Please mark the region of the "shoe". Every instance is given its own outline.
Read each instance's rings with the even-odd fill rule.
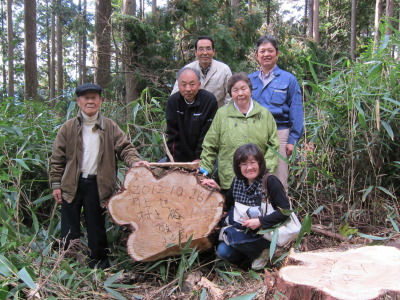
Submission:
[[[269,248],[267,248],[263,250],[259,257],[255,259],[252,263],[252,269],[259,270],[259,269],[263,269],[267,263],[269,259]]]
[[[89,262],[89,267],[93,269],[106,269],[110,267],[110,262],[108,258],[107,259],[99,260],[94,260],[94,259]]]

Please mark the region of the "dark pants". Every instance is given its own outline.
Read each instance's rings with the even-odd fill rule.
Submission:
[[[231,245],[228,245],[223,241],[218,244],[217,251],[217,255],[221,258],[231,263],[239,264],[246,259],[250,259],[252,261],[260,256],[261,252],[265,249],[269,247],[269,242],[265,239],[261,239],[253,242]]]
[[[71,239],[80,239],[80,219],[82,207],[84,214],[87,230],[88,242],[88,246],[90,250],[90,255],[91,261],[90,266],[93,267],[98,263],[102,261],[108,261],[107,236],[105,226],[105,209],[100,206],[98,190],[96,179],[90,179],[80,178],[76,195],[74,200],[71,204],[63,200],[61,211],[61,230],[62,238],[66,238],[65,249],[67,248]]]

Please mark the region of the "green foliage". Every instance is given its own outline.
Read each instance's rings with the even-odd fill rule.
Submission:
[[[343,216],[345,220],[356,220],[360,218],[373,223],[382,223],[386,218],[386,209],[396,207],[399,182],[399,152],[395,150],[400,146],[398,141],[400,104],[399,100],[399,65],[390,55],[391,48],[400,41],[397,31],[392,38],[384,37],[378,50],[374,53],[371,47],[357,62],[353,63],[346,59],[340,60],[338,64],[332,68],[332,74],[324,80],[320,80],[311,61],[309,65],[313,80],[307,81],[304,87],[305,99],[306,128],[305,149],[300,153],[298,165],[292,167],[299,182],[297,190],[299,194],[303,193],[306,206],[309,209],[328,198],[343,203]],[[372,215],[366,212],[372,208]]]

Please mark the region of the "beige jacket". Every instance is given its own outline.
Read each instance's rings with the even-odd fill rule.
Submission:
[[[218,107],[224,106],[230,102],[231,98],[227,90],[227,83],[232,74],[232,73],[228,65],[214,59],[212,61],[211,67],[206,76],[203,75],[199,62],[197,60],[193,62],[186,65],[185,67],[193,68],[199,70],[201,79],[201,88],[206,90],[212,93],[217,99],[218,103]],[[177,81],[176,81],[171,95],[179,91],[178,85]]]
[[[64,123],[60,129],[54,142],[50,164],[50,180],[52,189],[61,188],[63,201],[64,200],[70,203],[74,200],[81,171],[81,167],[83,155],[82,128],[83,119],[79,112],[78,116]],[[127,138],[125,134],[114,121],[99,114],[94,130],[99,130],[100,140],[97,175],[97,179],[100,201],[103,205],[116,190],[117,163],[118,159],[123,160],[130,168],[136,161],[140,160],[137,151]]]

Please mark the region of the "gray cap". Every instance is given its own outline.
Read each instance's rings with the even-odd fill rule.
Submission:
[[[83,95],[89,91],[94,91],[99,93],[100,96],[103,88],[99,85],[90,83],[86,83],[86,84],[81,85],[77,87],[75,92],[77,97],[79,97]]]

